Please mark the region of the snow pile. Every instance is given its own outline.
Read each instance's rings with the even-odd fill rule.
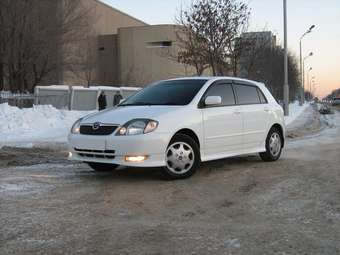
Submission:
[[[289,116],[285,116],[285,124],[288,125],[295,121],[305,110],[306,108],[310,106],[310,104],[308,103],[303,104],[305,105],[300,106],[298,101],[295,102],[290,104],[289,107]]]
[[[67,141],[67,135],[73,123],[81,117],[88,114],[90,112],[81,112],[75,111],[59,110],[49,105],[34,106],[33,108],[25,109],[20,109],[16,107],[9,106],[8,104],[0,104],[0,147],[7,145],[10,146],[16,145],[17,146],[28,146],[37,143],[51,143],[49,142],[63,143]]]

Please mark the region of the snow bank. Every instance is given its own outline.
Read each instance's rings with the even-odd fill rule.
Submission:
[[[63,143],[67,141],[67,135],[73,123],[81,117],[88,114],[90,112],[87,112],[60,110],[48,105],[41,105],[26,109],[20,109],[16,107],[9,106],[8,104],[0,104],[0,147],[7,145],[12,146],[28,146],[37,143]]]
[[[295,102],[290,104],[289,107],[289,116],[285,116],[285,124],[288,125],[295,121],[304,111],[310,104],[308,103],[303,104],[305,105],[300,106],[298,101]]]

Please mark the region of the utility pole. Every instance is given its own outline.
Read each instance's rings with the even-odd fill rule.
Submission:
[[[301,89],[300,94],[300,103],[299,101],[300,106],[304,104],[305,103],[304,96],[305,98],[304,93],[304,86],[303,82],[304,82],[303,72],[302,55],[302,41],[303,35],[300,40],[300,81],[301,83],[300,87],[301,85],[300,91]]]
[[[283,0],[284,14],[284,81],[283,92],[284,110],[284,114],[285,116],[289,116],[289,93],[288,74],[288,54],[287,35],[287,0]]]

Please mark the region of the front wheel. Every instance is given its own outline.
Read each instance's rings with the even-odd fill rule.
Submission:
[[[102,172],[111,171],[117,168],[119,166],[115,164],[100,163],[90,162],[86,162],[92,169],[98,172]]]
[[[172,179],[182,179],[187,178],[191,176],[195,173],[197,168],[200,163],[200,154],[199,147],[195,141],[189,136],[182,134],[178,134],[173,137],[167,149],[165,157],[166,165],[163,172],[164,172],[166,176]]]
[[[266,152],[260,153],[260,156],[263,161],[268,162],[275,161],[279,159],[281,155],[282,151],[282,136],[280,132],[277,128],[272,128],[269,132],[269,133],[266,139]]]

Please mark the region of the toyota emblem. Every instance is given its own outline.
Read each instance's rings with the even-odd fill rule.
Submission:
[[[101,124],[102,123],[96,122],[95,122],[92,127],[93,130],[98,130],[100,128]]]

